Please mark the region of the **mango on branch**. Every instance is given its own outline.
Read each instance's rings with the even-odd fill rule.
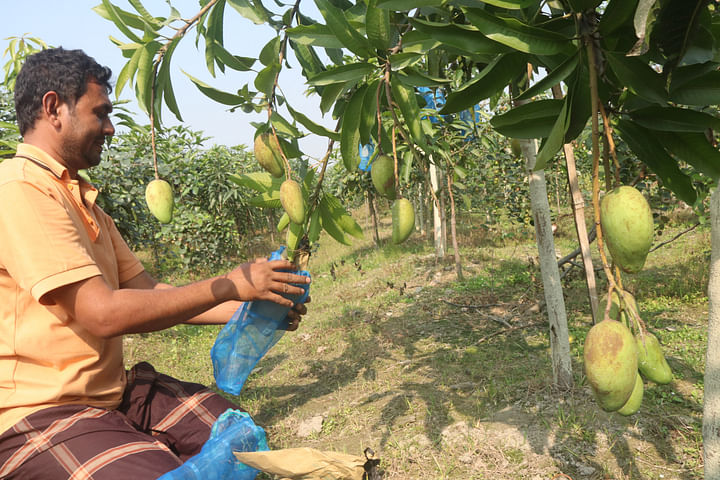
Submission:
[[[410,235],[414,229],[415,223],[415,215],[413,207],[410,201],[404,198],[401,198],[394,201],[391,208],[392,218],[392,242],[395,244],[399,244],[405,241]]]
[[[167,181],[160,179],[154,179],[146,186],[145,196],[146,202],[151,213],[162,223],[169,223],[172,219],[174,207],[174,197],[172,187]]]
[[[261,166],[273,176],[277,178],[282,177],[284,173],[284,164],[281,153],[281,148],[275,136],[269,132],[265,132],[256,136],[254,142],[254,153],[255,157]]]
[[[288,215],[291,222],[298,224],[303,224],[305,220],[305,202],[301,186],[293,180],[288,179],[281,184],[280,191],[280,201],[283,208]]]
[[[658,384],[669,384],[672,380],[672,371],[664,355],[660,344],[656,336],[649,332],[642,334],[636,334],[635,339],[637,344],[638,356],[638,368],[640,372],[645,378]]]
[[[638,367],[637,349],[634,337],[628,328],[620,322],[615,320],[603,320],[592,327],[588,332],[584,346],[584,362],[585,372],[596,399],[601,408],[606,411],[614,411],[620,409],[629,399],[635,386]]]
[[[517,138],[512,138],[510,144],[511,142],[511,149],[512,155],[516,158],[520,158],[522,155],[522,150],[520,142]]]
[[[617,413],[626,416],[632,415],[638,411],[641,405],[644,394],[644,385],[641,377],[639,373],[636,373],[636,379],[634,388],[628,400],[621,408],[617,410]]]
[[[371,178],[374,186],[379,194],[391,200],[396,198],[394,166],[394,161],[388,155],[379,155],[373,162],[371,168]]]
[[[624,271],[628,273],[637,273],[642,269],[653,240],[654,226],[652,214],[648,202],[638,190],[630,186],[621,186],[606,194],[603,198],[600,205],[600,216],[602,232],[613,260]]]

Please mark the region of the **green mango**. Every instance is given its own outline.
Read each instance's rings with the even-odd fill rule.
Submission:
[[[280,146],[275,136],[268,132],[264,132],[256,136],[254,142],[254,155],[259,164],[274,177],[279,178],[284,175],[284,163],[281,154]]]
[[[386,155],[379,155],[373,162],[371,168],[371,178],[374,186],[379,194],[391,200],[396,198],[395,182],[394,167],[394,163],[393,159]]]
[[[172,187],[167,181],[160,179],[154,179],[146,186],[145,197],[147,205],[151,213],[162,223],[168,223],[172,220],[174,207],[174,197]]]
[[[636,379],[634,388],[628,401],[616,412],[622,415],[627,416],[631,415],[637,412],[641,406],[644,393],[644,385],[641,377],[639,373],[636,373]]]
[[[413,207],[410,201],[403,198],[401,198],[394,201],[391,208],[392,216],[392,242],[395,244],[399,244],[405,241],[410,235],[414,229],[415,223],[415,216]]]
[[[628,328],[620,322],[613,320],[603,320],[592,327],[588,332],[584,346],[584,362],[585,372],[596,398],[602,409],[608,411],[614,411],[620,409],[630,397],[635,386],[638,367],[637,347],[632,334]]]
[[[517,138],[512,138],[510,143],[511,145],[511,149],[512,155],[516,158],[521,158],[522,156],[522,150],[520,142]]]
[[[649,332],[645,332],[644,336],[636,333],[635,338],[637,344],[638,356],[638,367],[640,372],[645,378],[658,384],[669,384],[672,380],[672,371],[666,360],[659,342],[656,336]]]
[[[600,207],[600,215],[602,232],[613,260],[622,270],[628,273],[637,273],[643,268],[653,240],[654,226],[652,214],[648,203],[642,194],[632,186],[621,186],[611,191],[603,197]]]
[[[305,220],[305,202],[301,186],[293,180],[286,180],[281,184],[280,191],[280,202],[292,222],[298,224],[303,224]]]

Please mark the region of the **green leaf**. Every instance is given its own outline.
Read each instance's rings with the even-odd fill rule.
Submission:
[[[279,190],[275,191],[262,193],[259,195],[251,198],[247,201],[252,205],[257,207],[268,208],[277,208],[281,207],[280,197],[279,194]]]
[[[610,0],[600,20],[598,29],[604,37],[609,37],[610,34],[614,32],[623,25],[626,25],[633,17],[638,5],[638,0]]]
[[[247,57],[242,57],[231,54],[225,47],[214,40],[206,38],[207,42],[213,41],[214,43],[213,51],[215,55],[215,59],[225,65],[237,71],[250,71],[256,60],[255,58]]]
[[[270,121],[277,133],[285,136],[293,138],[297,138],[301,136],[301,134],[296,127],[291,124],[276,111],[273,111],[271,116]]]
[[[477,28],[469,25],[451,24],[424,20],[412,18],[411,23],[418,30],[429,35],[434,39],[441,43],[475,55],[495,55],[512,51],[512,49],[487,37]]]
[[[342,10],[336,7],[328,0],[315,0],[315,3],[330,29],[345,47],[358,56],[364,58],[374,57],[374,55],[370,47],[368,40],[352,27]]]
[[[312,133],[322,136],[330,138],[336,141],[340,141],[340,134],[314,122],[302,113],[295,110],[288,104],[285,104],[288,110],[295,120]]]
[[[102,5],[105,9],[100,11],[99,6],[95,7],[95,11],[106,18],[112,21],[120,31],[128,37],[132,41],[138,43],[145,43],[137,35],[128,28],[126,22],[130,16],[138,18],[137,17],[125,11],[126,15],[121,14],[122,10],[115,6],[108,0],[102,0]],[[142,27],[144,30],[144,22]]]
[[[486,36],[495,41],[521,52],[539,55],[554,55],[572,47],[570,39],[551,31],[527,25],[514,18],[505,18],[498,15],[493,15],[482,9],[464,9],[466,18]]]
[[[378,8],[388,9],[395,11],[406,11],[421,7],[432,6],[440,7],[443,3],[443,0],[379,0],[377,3]]]
[[[321,72],[324,71],[324,67],[313,47],[308,45],[304,45],[290,40],[291,49],[292,48],[298,61],[302,67],[303,73],[308,79]]]
[[[377,122],[376,118],[378,101],[377,96],[378,92],[378,88],[384,80],[378,79],[369,84],[363,102],[363,106],[360,118],[359,133],[360,131],[360,143],[365,144],[369,143],[371,130],[376,128]],[[384,98],[381,93],[381,99]]]
[[[405,84],[412,87],[435,87],[445,85],[452,81],[448,79],[433,77],[423,72],[417,70],[411,67],[407,67],[396,74],[397,78],[401,80]]]
[[[720,104],[720,71],[715,70],[698,76],[695,76],[688,80],[680,81],[676,82],[674,78],[670,88],[670,98],[673,102],[686,105],[702,106],[715,105]]]
[[[123,67],[118,76],[116,87],[116,97],[118,100],[125,85],[129,82],[131,84],[137,70],[140,57],[143,53],[143,48],[138,47],[134,52],[131,58]]]
[[[523,55],[516,53],[510,53],[498,56],[489,64],[473,79],[448,95],[445,105],[439,113],[443,115],[458,112],[469,108],[502,90],[514,78],[520,73],[526,64]]]
[[[141,0],[127,0],[135,9],[141,16],[146,25],[151,26],[154,33],[163,27],[163,23],[157,19],[157,18],[150,14],[140,1]]]
[[[585,12],[589,10],[594,10],[601,2],[601,0],[567,0],[573,12],[577,13],[581,13]]]
[[[391,66],[392,71],[398,71],[416,64],[423,60],[424,55],[417,53],[401,53],[397,54],[390,55],[389,59]]]
[[[342,229],[338,223],[337,219],[333,217],[332,211],[327,202],[326,196],[323,196],[319,204],[318,210],[320,211],[321,224],[324,230],[333,238],[340,243],[346,245],[350,245],[350,242]]]
[[[495,115],[490,121],[490,123],[496,131],[505,136],[511,138],[543,138],[548,137],[556,120],[562,109],[563,105],[563,100],[555,99],[543,99],[527,103],[521,104],[505,113],[500,115]]]
[[[342,205],[339,199],[327,192],[322,199],[323,200],[332,218],[336,220],[337,225],[345,232],[356,238],[361,239],[364,237],[362,229]]]
[[[257,25],[264,25],[269,19],[267,11],[262,6],[256,7],[247,0],[227,0],[228,3],[242,16],[250,20]]]
[[[693,166],[697,170],[717,181],[720,176],[720,152],[712,145],[708,141],[706,137],[703,133],[699,133],[683,132],[679,133],[663,132],[656,132],[654,136],[673,156]]]
[[[255,172],[244,174],[230,174],[228,178],[234,183],[242,187],[249,188],[259,192],[265,192],[271,190],[279,190],[284,178],[275,178],[270,173],[262,171],[264,172]]]
[[[535,164],[532,169],[535,171],[544,169],[547,164],[563,146],[568,124],[570,97],[565,97],[561,110],[557,117],[552,129],[546,140],[542,145],[536,157]]]
[[[486,4],[492,5],[497,7],[512,10],[520,10],[528,7],[537,3],[537,0],[481,0]]]
[[[568,114],[568,118],[564,140],[564,143],[569,143],[581,134],[592,114],[592,104],[590,90],[590,83],[587,69],[581,67],[575,76],[574,81],[570,84],[567,96],[569,101]]]
[[[154,73],[154,58],[155,54],[161,46],[159,42],[152,41],[142,47],[140,56],[138,60],[138,66],[136,83],[136,87],[138,102],[140,106],[146,113],[150,114],[150,109],[151,93],[154,86],[155,78]]]
[[[341,48],[344,46],[341,42],[330,29],[327,25],[317,23],[309,25],[300,25],[286,30],[290,38],[295,42],[306,45],[311,45],[316,47],[335,48]]]
[[[268,66],[278,62],[279,54],[282,43],[280,37],[276,36],[268,41],[261,50],[258,58],[263,65]]]
[[[323,87],[323,91],[321,95],[320,108],[322,114],[326,114],[335,103],[340,96],[346,89],[346,83],[336,83],[338,84],[333,84]]]
[[[366,34],[372,46],[380,50],[387,50],[390,46],[391,38],[390,13],[387,9],[377,8],[377,0],[369,0],[366,12]]]
[[[428,148],[420,120],[420,112],[415,95],[414,90],[403,83],[398,81],[392,81],[391,84],[392,97],[399,107],[411,136],[415,143],[427,151]]]
[[[162,62],[158,70],[158,79],[157,77],[158,90],[162,91],[165,102],[169,109],[176,117],[179,121],[183,122],[176,99],[172,85],[171,77],[169,71],[172,55],[176,47],[179,42],[180,38],[175,38],[170,44],[162,60]]]
[[[206,84],[200,80],[183,71],[184,74],[190,78],[190,79],[201,92],[216,102],[226,105],[234,106],[239,105],[245,102],[245,98],[241,96],[218,90]]]
[[[272,93],[277,76],[281,70],[281,66],[277,62],[269,65],[262,69],[257,75],[254,82],[254,86],[259,92],[263,93],[269,97]]]
[[[695,203],[696,197],[696,192],[693,187],[691,179],[680,170],[677,163],[655,139],[655,133],[643,128],[638,123],[620,119],[615,126],[615,129],[637,157],[651,169],[662,181],[664,185],[672,191],[681,199],[691,205]]]
[[[372,72],[377,68],[373,65],[368,63],[360,62],[340,66],[320,73],[312,77],[307,83],[316,86],[343,83],[350,81],[359,81]]]
[[[308,229],[308,241],[311,245],[315,243],[319,238],[320,233],[321,229],[320,218],[320,212],[317,207],[310,215],[310,221]]]
[[[720,119],[707,113],[689,109],[671,106],[664,107],[656,106],[651,106],[629,112],[630,116],[635,123],[647,129],[672,132],[704,132],[709,128],[720,132]]]
[[[358,147],[359,149],[360,134],[359,130],[362,107],[367,87],[367,85],[363,85],[355,91],[348,103],[342,118],[341,143],[341,154],[345,168],[352,173],[356,171],[360,161]]]
[[[652,102],[664,104],[667,103],[667,95],[662,77],[656,72],[644,61],[636,57],[628,57],[609,52],[605,52],[606,57],[611,68],[621,83],[626,86],[634,94]]]
[[[579,54],[570,56],[566,59],[558,66],[539,81],[516,97],[516,100],[526,100],[531,98],[550,89],[554,86],[565,80],[577,67],[579,60]]]

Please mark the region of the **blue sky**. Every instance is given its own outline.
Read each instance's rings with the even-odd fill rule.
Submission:
[[[0,0],[4,17],[0,27],[0,53],[7,47],[6,37],[27,35],[41,38],[50,45],[81,49],[113,70],[113,82],[126,62],[120,51],[109,39],[110,35],[121,40],[127,40],[112,24],[91,10],[102,0],[26,0],[21,2]],[[172,80],[185,124],[194,130],[201,130],[213,139],[209,143],[232,145],[243,144],[251,146],[255,128],[249,122],[260,122],[268,118],[266,114],[247,114],[239,110],[233,113],[201,94],[180,69],[219,89],[233,92],[249,82],[252,90],[253,72],[243,73],[226,69],[226,73],[218,72],[214,79],[206,68],[202,41],[195,47],[195,29],[183,40],[173,56]],[[271,27],[255,25],[243,18],[233,8],[226,8],[225,37],[226,48],[236,55],[257,57],[262,47],[275,33]],[[306,97],[304,79],[296,62],[291,62],[292,70],[282,70],[280,85],[294,108],[303,112],[317,122],[329,127],[335,123],[329,116],[321,117],[319,111],[319,98]],[[306,154],[314,158],[321,158],[327,145],[327,139],[312,135],[300,141],[300,146]],[[184,18],[191,18],[199,9],[197,0],[172,0],[172,4]],[[144,5],[153,15],[166,16],[169,12],[168,2],[161,0],[144,0]],[[126,10],[135,11],[126,0],[113,0],[114,4]],[[135,101],[133,92],[126,86],[120,98]],[[165,122],[171,125],[178,123],[170,112],[163,114]],[[140,113],[137,120],[148,124],[148,119]],[[6,56],[1,59],[0,65],[8,61]]]

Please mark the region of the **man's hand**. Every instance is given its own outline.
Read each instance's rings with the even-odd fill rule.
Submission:
[[[227,274],[225,278],[233,282],[238,301],[268,300],[289,307],[293,307],[293,302],[280,294],[300,295],[304,294],[304,289],[291,284],[305,284],[310,283],[310,278],[289,272],[297,271],[297,267],[292,263],[286,260],[275,260],[271,261],[261,258],[253,262],[242,264]]]
[[[299,324],[302,319],[301,317],[307,313],[307,309],[305,304],[310,303],[311,299],[309,295],[303,304],[297,304],[289,311],[287,316],[288,326],[287,331],[293,331],[298,330]]]

